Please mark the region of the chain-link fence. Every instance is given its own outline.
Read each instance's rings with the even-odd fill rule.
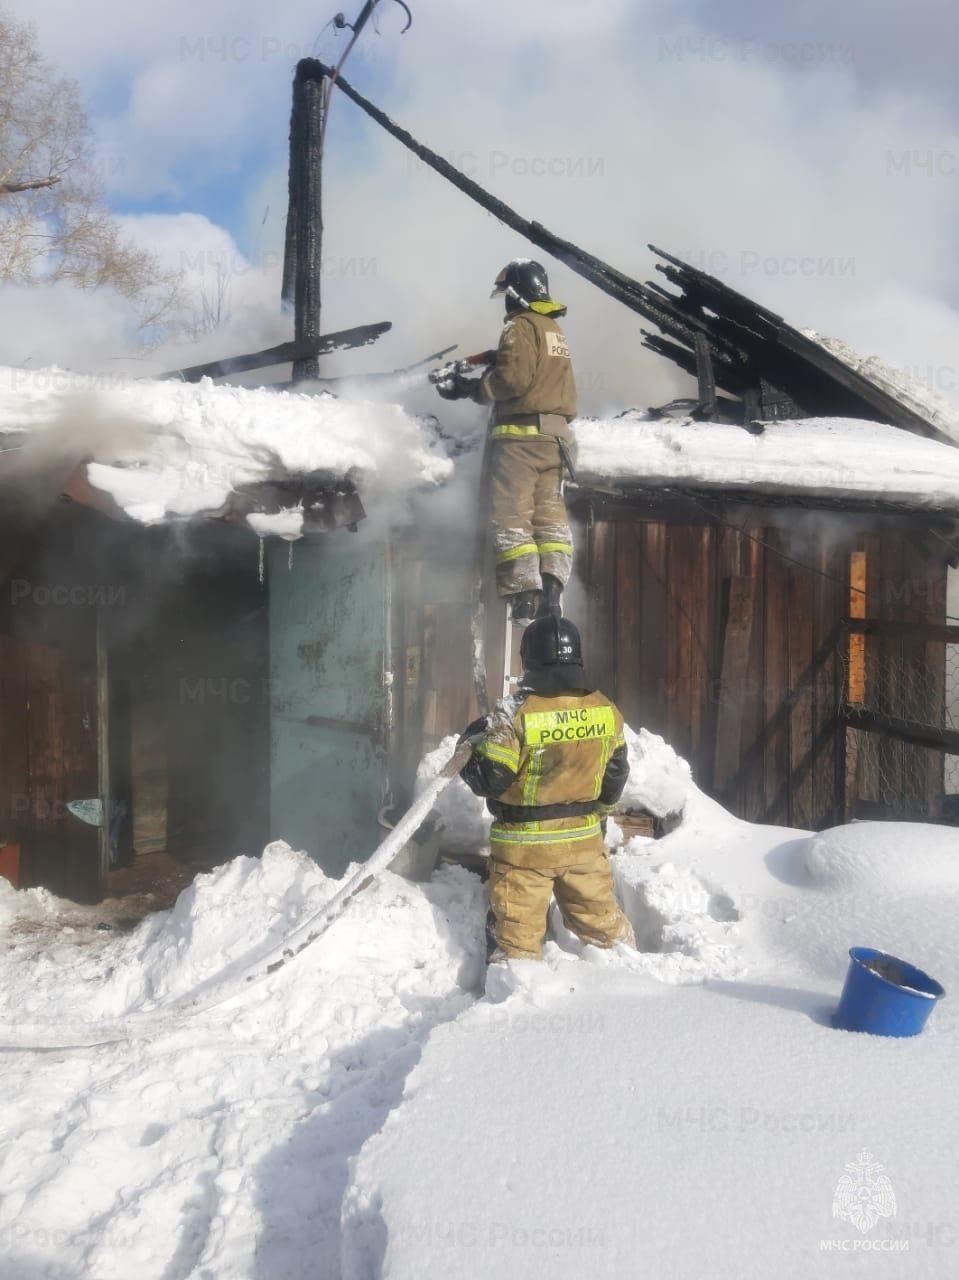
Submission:
[[[959,644],[946,644],[945,649],[946,673],[945,678],[946,699],[945,697],[945,726],[954,730],[959,728]],[[945,758],[945,792],[947,796],[959,796],[959,754],[947,754]]]
[[[847,809],[852,817],[883,813],[935,818],[959,814],[959,643],[950,643],[946,629],[890,622],[852,622],[840,645],[843,674],[842,713],[847,725],[846,744]]]

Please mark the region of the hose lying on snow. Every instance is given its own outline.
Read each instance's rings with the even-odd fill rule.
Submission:
[[[448,763],[423,792],[372,855],[316,913],[265,954],[227,979],[222,972],[188,993],[156,1009],[108,1022],[81,1024],[30,1024],[12,1028],[0,1028],[0,1048],[38,1051],[95,1046],[123,1040],[150,1038],[175,1029],[182,1018],[216,1008],[262,981],[287,964],[321,936],[345,910],[354,898],[379,878],[428,816],[439,796],[467,762],[478,737],[462,738]]]

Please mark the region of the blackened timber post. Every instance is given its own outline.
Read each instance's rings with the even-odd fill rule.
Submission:
[[[294,81],[290,132],[289,201],[283,279],[283,302],[293,303],[295,340],[298,344],[314,342],[320,337],[322,254],[322,182],[323,124],[326,105],[326,72],[313,60],[305,59],[298,64]],[[292,380],[296,382],[318,378],[320,361],[316,355],[293,361]]]
[[[698,399],[702,416],[711,421],[717,418],[716,382],[710,345],[705,334],[698,331],[695,335],[695,354],[698,388]]]

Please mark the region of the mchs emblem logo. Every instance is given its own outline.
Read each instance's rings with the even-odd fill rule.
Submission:
[[[845,1165],[845,1171],[839,1179],[834,1196],[832,1208],[833,1217],[850,1223],[864,1234],[871,1230],[881,1218],[893,1218],[896,1213],[896,1198],[889,1178],[883,1165],[874,1159],[870,1153],[864,1151],[859,1154],[855,1160]]]

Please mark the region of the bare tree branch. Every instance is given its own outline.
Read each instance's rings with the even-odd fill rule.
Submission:
[[[0,194],[10,194],[52,187],[61,181],[60,176],[54,175],[49,177],[23,180],[6,180],[0,181]]]
[[[125,239],[107,204],[99,172],[99,160],[77,85],[54,70],[38,48],[35,28],[0,9],[0,197],[0,281],[30,286],[66,282],[84,289],[111,289],[131,302],[139,318],[141,334],[156,341],[161,325],[169,325],[184,302],[179,273],[163,270],[155,256]]]

